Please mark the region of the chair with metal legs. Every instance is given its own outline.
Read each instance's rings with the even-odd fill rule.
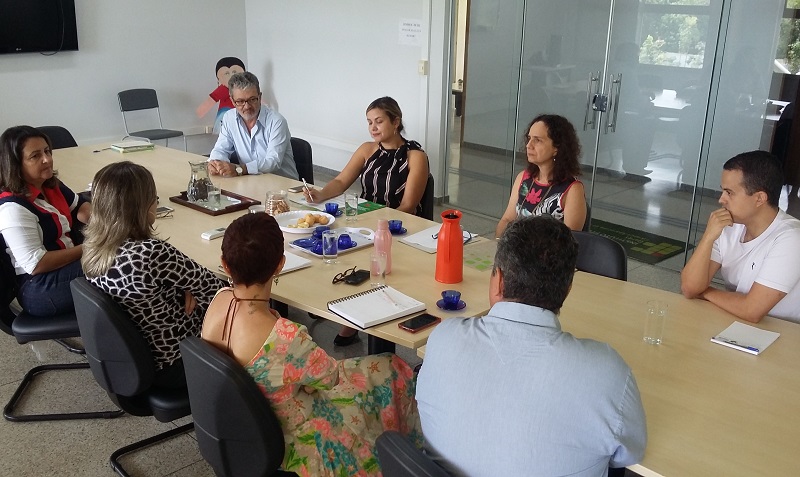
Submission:
[[[84,350],[67,343],[64,339],[80,337],[76,313],[69,313],[45,318],[31,315],[21,310],[13,309],[12,302],[16,296],[17,288],[14,269],[9,256],[5,251],[6,247],[4,239],[0,236],[0,302],[0,330],[14,337],[21,344],[38,341],[54,340],[71,352],[84,355]],[[4,416],[6,420],[15,422],[106,418],[113,418],[122,415],[124,411],[118,410],[68,413],[22,414],[14,412],[25,396],[30,384],[40,375],[49,371],[78,370],[90,368],[87,362],[71,363],[39,365],[32,368],[26,374],[4,408]]]
[[[96,381],[124,411],[136,416],[154,416],[159,422],[169,422],[191,414],[187,388],[168,388],[155,384],[155,364],[150,347],[127,313],[105,293],[81,277],[70,282],[81,333],[91,369]],[[112,468],[121,476],[129,475],[119,461],[122,456],[193,430],[193,422],[123,447],[111,454],[110,461]]]

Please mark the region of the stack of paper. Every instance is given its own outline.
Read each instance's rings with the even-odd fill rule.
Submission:
[[[413,247],[432,254],[437,252],[438,236],[442,224],[437,224],[424,230],[400,239],[400,241]],[[462,230],[463,238],[465,244],[477,239],[478,237],[465,230]]]
[[[147,141],[137,140],[128,140],[113,144],[109,148],[118,152],[124,153],[151,150],[155,148],[154,144]]]
[[[719,334],[711,338],[711,341],[715,343],[752,354],[757,355],[761,353],[777,339],[780,335],[779,333],[761,329],[738,322],[735,322]]]

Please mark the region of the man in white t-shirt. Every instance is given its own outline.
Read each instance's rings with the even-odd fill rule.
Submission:
[[[765,151],[752,151],[738,155],[724,163],[721,181],[722,195],[719,201],[721,208],[711,213],[706,230],[681,274],[681,289],[686,298],[703,298],[744,320],[758,322],[767,315],[800,323],[800,221],[779,210],[778,203],[783,182],[782,170],[776,158]],[[725,283],[726,291],[711,287],[710,282],[718,270]]]

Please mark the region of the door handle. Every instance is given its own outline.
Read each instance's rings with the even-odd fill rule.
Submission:
[[[619,100],[621,91],[622,77],[622,73],[616,74],[618,75],[611,74],[609,78],[610,82],[609,93],[609,104],[608,106],[609,114],[607,118],[604,132],[607,134],[610,128],[612,133],[616,132],[616,128],[618,116]]]
[[[599,93],[599,81],[600,71],[596,72],[590,72],[589,80],[587,83],[587,93],[583,129],[585,132],[590,125],[592,129],[596,129],[595,118],[595,108],[593,107],[595,100]]]

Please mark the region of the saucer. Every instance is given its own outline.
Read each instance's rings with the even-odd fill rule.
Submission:
[[[398,231],[396,232],[392,232],[390,229],[390,233],[393,235],[403,235],[407,233],[407,229],[406,228],[402,228]]]
[[[293,241],[292,244],[293,244],[306,249],[311,249],[319,240],[320,239],[310,238],[303,238]]]
[[[343,213],[343,211],[340,207],[335,214],[331,214],[334,215],[336,217],[338,217],[342,215]]]
[[[441,299],[436,302],[437,307],[444,310],[449,311],[457,311],[465,308],[466,307],[466,303],[462,300],[460,300],[456,308],[455,309],[451,309],[445,308],[443,299]]]

